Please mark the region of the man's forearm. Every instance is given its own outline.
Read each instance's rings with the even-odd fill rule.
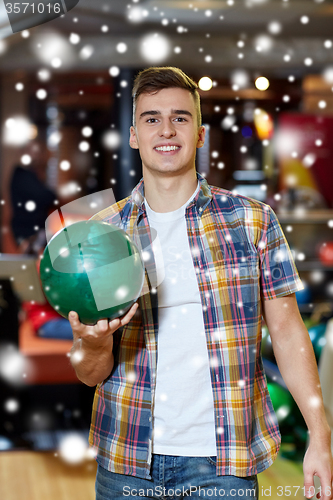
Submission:
[[[327,422],[323,402],[317,365],[311,341],[305,325],[299,321],[296,326],[290,325],[285,335],[277,341],[272,338],[272,344],[276,360],[281,374],[290,392],[298,406],[303,416],[310,433],[310,438],[315,436],[315,439],[330,439],[331,432]]]
[[[107,346],[97,349],[93,349],[86,344],[84,340],[80,339],[75,341],[74,342],[71,351],[70,357],[71,363],[79,380],[89,386],[94,386],[106,379],[110,374],[113,368],[114,363],[114,359],[111,346],[111,350],[107,348]]]
[[[110,375],[114,365],[113,346],[113,335],[116,330],[128,324],[138,309],[138,303],[136,301],[124,316],[109,321],[105,318],[100,320],[94,325],[86,325],[80,322],[77,312],[71,311],[68,316],[73,332],[73,344],[70,355],[71,362],[76,372],[78,378],[87,385],[92,386],[104,381]]]

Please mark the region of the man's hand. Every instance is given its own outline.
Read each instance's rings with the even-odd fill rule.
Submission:
[[[68,318],[72,328],[73,334],[73,346],[71,352],[71,362],[76,372],[78,378],[87,385],[93,386],[105,380],[110,374],[114,365],[113,348],[113,333],[119,328],[127,324],[131,320],[138,308],[138,303],[135,303],[125,315],[110,321],[103,319],[99,320],[96,325],[86,325],[80,322],[77,312],[70,311]]]
[[[274,354],[280,372],[289,390],[300,410],[310,433],[310,445],[305,455],[303,467],[305,492],[307,498],[312,498],[314,494],[314,475],[319,476],[321,483],[321,496],[316,496],[322,500],[333,500],[332,489],[332,473],[333,469],[330,445],[331,439],[331,430],[327,421],[320,384],[317,363],[310,338],[299,311],[295,295],[293,294],[270,300],[263,300],[263,315],[271,337]],[[306,494],[310,489],[310,495]]]
[[[134,303],[127,313],[123,316],[110,321],[109,323],[107,319],[101,319],[94,325],[87,325],[80,322],[78,315],[75,311],[70,311],[68,318],[72,328],[74,341],[81,339],[85,341],[87,347],[94,348],[102,347],[112,341],[112,335],[117,329],[127,324],[133,317],[138,307],[138,303]]]
[[[314,475],[320,477],[321,489],[321,493],[317,493],[316,498],[323,500],[332,500],[333,498],[332,484],[333,478],[333,462],[330,445],[328,440],[327,444],[311,443],[310,444],[305,454],[303,464],[305,494],[306,498],[312,498],[315,492],[314,481]]]

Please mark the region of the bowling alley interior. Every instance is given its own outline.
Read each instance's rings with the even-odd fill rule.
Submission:
[[[204,147],[197,150],[196,168],[211,184],[271,205],[285,234],[304,288],[296,294],[299,310],[312,342],[319,373],[327,420],[333,431],[333,5],[327,0],[204,0],[169,2],[165,0],[111,0],[81,0],[71,11],[48,22],[12,33],[5,12],[0,11],[0,318],[0,499],[5,500],[93,500],[97,463],[87,442],[95,388],[79,382],[68,358],[72,344],[68,323],[49,304],[42,289],[39,272],[40,259],[49,240],[65,225],[89,219],[95,212],[129,195],[142,176],[140,155],[128,145],[132,114],[131,88],[137,72],[149,66],[177,66],[198,82],[206,137]],[[260,498],[304,498],[302,462],[309,443],[307,426],[278,369],[268,329],[263,319],[261,351],[271,400],[279,423],[282,443],[274,464],[258,475]],[[53,320],[62,320],[57,331],[48,328]]]

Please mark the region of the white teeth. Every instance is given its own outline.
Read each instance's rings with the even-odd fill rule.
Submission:
[[[156,147],[155,149],[158,151],[172,151],[180,148],[177,146],[163,146],[161,147]]]

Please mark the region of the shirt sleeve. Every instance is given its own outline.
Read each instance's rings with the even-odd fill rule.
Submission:
[[[260,274],[261,294],[264,300],[272,299],[290,294],[305,288],[300,278],[294,261],[287,241],[276,215],[270,206],[267,204],[267,216],[268,220],[259,243],[260,267]]]

